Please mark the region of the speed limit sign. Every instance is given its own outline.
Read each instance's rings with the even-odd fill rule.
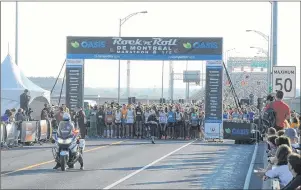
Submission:
[[[280,90],[284,92],[284,97],[287,98],[295,98],[296,94],[296,67],[294,66],[273,66],[273,88],[273,92],[275,92],[278,90]]]

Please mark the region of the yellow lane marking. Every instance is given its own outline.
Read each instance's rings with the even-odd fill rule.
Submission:
[[[22,168],[9,172],[2,174],[0,175],[2,176],[14,173],[21,171],[27,170],[43,165],[51,163],[55,161],[56,160],[49,160],[51,161],[47,161],[35,164]],[[120,144],[126,141],[117,141],[119,142],[115,142],[108,145],[101,145],[98,147],[97,147],[90,149],[84,151],[84,153],[93,151],[108,147],[112,145]]]

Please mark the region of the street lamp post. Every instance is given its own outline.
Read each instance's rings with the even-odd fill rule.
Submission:
[[[140,11],[142,12],[137,12],[130,14],[122,19],[119,19],[119,37],[121,37],[121,29],[122,25],[132,17],[134,16],[142,13],[143,14],[147,13],[147,11]],[[120,60],[119,58],[118,65],[118,103],[120,103],[120,71],[121,67],[120,64]]]
[[[256,47],[252,46],[250,48],[259,50],[259,52],[265,54],[267,57],[268,59],[269,55],[269,51],[266,50],[260,47]]]
[[[268,48],[267,51],[263,51],[265,50],[262,48],[255,47],[251,47],[251,48],[255,48],[261,50],[261,52],[265,53],[266,54],[268,59],[267,72],[267,90],[269,94],[270,92],[271,76],[271,72],[272,68],[271,70],[272,64],[271,64],[270,47],[270,36],[263,33],[259,31],[255,30],[246,30],[246,32],[254,32],[261,36],[266,40],[268,44]]]

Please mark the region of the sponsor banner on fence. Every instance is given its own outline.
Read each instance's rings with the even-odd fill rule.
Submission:
[[[205,132],[205,138],[208,139],[222,139],[223,137],[223,133],[222,135],[223,130],[221,129],[223,129],[223,125],[222,121],[218,121],[220,122],[205,122],[205,128],[204,126]]]
[[[241,140],[246,140],[251,139],[252,135],[251,132],[254,127],[254,124],[252,123],[242,123],[228,122],[224,122],[223,125],[224,133],[223,131],[224,137],[224,139]]]
[[[69,36],[67,39],[67,59],[109,59],[132,60],[222,60],[223,44],[223,38],[203,38],[169,37],[77,37]]]
[[[40,130],[40,134],[39,139],[42,140],[47,139],[48,129],[47,121],[45,120],[40,120],[39,123]]]
[[[24,121],[23,123],[22,121],[21,132],[21,142],[34,142],[36,139],[37,122],[38,121]]]
[[[6,124],[6,136],[7,134],[6,139],[7,141],[11,141],[15,139],[15,135],[16,127],[14,123],[8,123],[10,124]]]

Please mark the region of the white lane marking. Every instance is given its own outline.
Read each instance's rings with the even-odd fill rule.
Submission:
[[[191,142],[186,144],[179,148],[171,152],[160,158],[145,166],[128,175],[121,179],[102,189],[110,189],[116,186],[126,180],[130,178],[144,170],[157,163],[171,155],[188,146],[196,141],[197,140],[195,140]]]
[[[255,160],[257,152],[258,147],[258,143],[256,143],[253,154],[250,165],[248,171],[245,181],[243,189],[245,190],[249,189],[250,182],[253,171],[254,166],[255,164]]]

